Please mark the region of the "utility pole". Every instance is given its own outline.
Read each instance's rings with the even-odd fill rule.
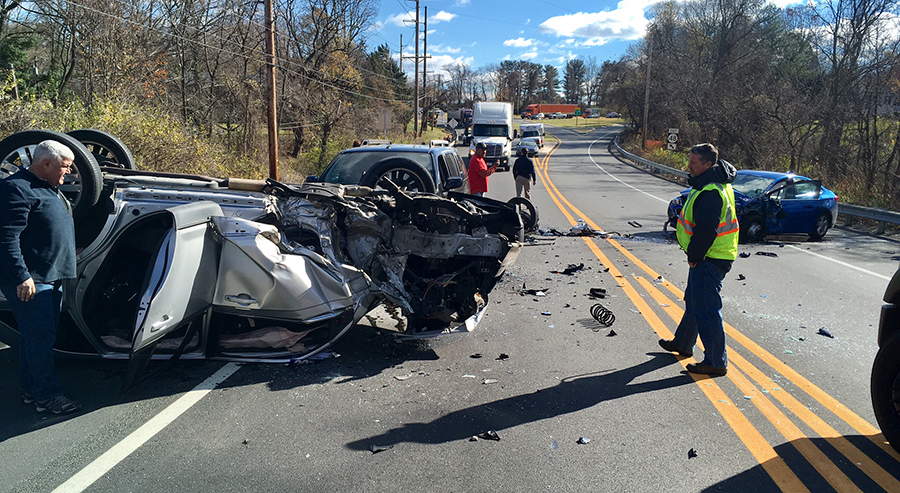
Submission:
[[[399,61],[399,67],[401,72],[402,72],[403,60],[404,59],[403,52],[403,36],[404,35],[400,34],[400,40]]]
[[[268,141],[269,163],[269,177],[274,180],[278,180],[278,131],[276,109],[275,59],[274,34],[274,15],[273,0],[265,0],[265,9],[266,49],[267,73],[269,98],[268,99]]]
[[[648,38],[648,56],[646,74],[645,97],[644,101],[643,116],[642,150],[646,150],[646,144],[648,128],[649,99],[650,91],[650,80],[652,56],[652,30],[650,30]]]
[[[416,0],[415,29],[415,56],[414,71],[415,75],[414,80],[414,137],[418,137],[419,133],[418,124],[419,100],[419,31],[419,6],[420,0]]]
[[[424,8],[424,18],[423,31],[424,35],[423,48],[423,57],[422,61],[423,65],[422,72],[422,85],[424,93],[423,98],[423,106],[427,108],[427,100],[428,94],[426,78],[427,70],[427,17],[428,19],[427,10],[427,5]],[[423,132],[427,130],[427,125],[428,117],[423,109],[423,119],[422,130]]]

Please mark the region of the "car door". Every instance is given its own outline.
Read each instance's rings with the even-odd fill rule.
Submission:
[[[155,256],[148,269],[142,288],[139,292],[140,299],[134,320],[132,344],[128,373],[123,388],[130,388],[149,360],[158,341],[167,334],[196,320],[210,309],[215,292],[219,254],[219,243],[210,218],[223,215],[219,205],[207,201],[186,204],[147,214],[147,216],[168,215],[172,225],[157,243]],[[190,340],[192,331],[188,331],[184,341]]]
[[[785,216],[782,222],[782,233],[806,233],[811,232],[818,212],[817,206],[821,192],[821,181],[795,179],[791,186],[785,189],[785,194],[781,201],[781,205],[785,212]]]

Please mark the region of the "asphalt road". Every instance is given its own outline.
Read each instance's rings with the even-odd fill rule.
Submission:
[[[837,228],[818,243],[799,237],[770,238],[765,244],[740,246],[751,257],[738,260],[724,282],[724,313],[728,328],[730,374],[716,379],[687,375],[682,366],[691,361],[659,350],[657,338],[670,336],[680,315],[687,265],[683,254],[662,231],[667,201],[683,187],[637,170],[608,154],[610,129],[583,134],[545,124],[561,145],[541,151],[539,185],[532,191],[544,229],[569,230],[579,217],[594,229],[614,233],[607,237],[531,236],[515,264],[490,295],[488,313],[474,332],[421,342],[398,342],[387,332],[364,324],[337,344],[338,358],[292,366],[184,362],[164,368],[128,395],[118,393],[125,366],[122,362],[60,361],[65,386],[86,404],[83,413],[51,419],[18,402],[13,349],[0,350],[0,455],[0,491],[138,491],[442,491],[803,491],[900,491],[900,456],[880,443],[869,399],[868,376],[876,348],[875,334],[882,293],[900,258],[898,240]],[[515,195],[511,173],[496,173],[487,196],[505,200]],[[598,301],[615,314],[614,325],[602,329],[588,311]],[[606,289],[609,297],[595,301],[587,295],[594,286]],[[500,441],[469,438],[490,430],[497,431]],[[585,267],[572,275],[557,274],[573,263]],[[544,296],[521,296],[522,288],[543,290]],[[833,333],[834,339],[816,334],[821,326]]]

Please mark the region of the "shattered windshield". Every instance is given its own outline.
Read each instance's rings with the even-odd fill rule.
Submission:
[[[359,183],[363,173],[370,169],[374,164],[385,159],[400,157],[412,160],[433,174],[433,167],[431,163],[431,155],[426,152],[380,151],[364,152],[348,152],[337,155],[325,172],[318,180],[325,183],[335,183],[347,185],[355,185]]]
[[[771,179],[758,176],[738,173],[732,185],[734,190],[735,190],[749,196],[756,196],[761,194],[775,181]]]

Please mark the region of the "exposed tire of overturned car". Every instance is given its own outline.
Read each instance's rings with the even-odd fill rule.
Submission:
[[[92,182],[72,199],[92,203],[76,215],[76,237],[82,231],[77,260],[77,278],[64,283],[64,309],[55,348],[61,352],[129,360],[128,387],[150,359],[209,359],[284,363],[305,359],[330,346],[378,305],[386,301],[400,307],[408,322],[401,330],[404,337],[431,337],[442,333],[472,330],[488,305],[488,295],[505,270],[517,257],[524,235],[522,216],[514,204],[453,192],[443,196],[402,190],[386,171],[379,176],[378,189],[327,183],[285,184],[274,181],[225,179],[104,167],[101,174],[92,153],[68,135],[52,132],[28,130],[4,139],[6,154],[27,165],[29,149],[49,136],[74,148],[81,175],[87,169],[96,170],[100,184]],[[14,345],[19,338],[5,300],[0,297],[0,340]]]

